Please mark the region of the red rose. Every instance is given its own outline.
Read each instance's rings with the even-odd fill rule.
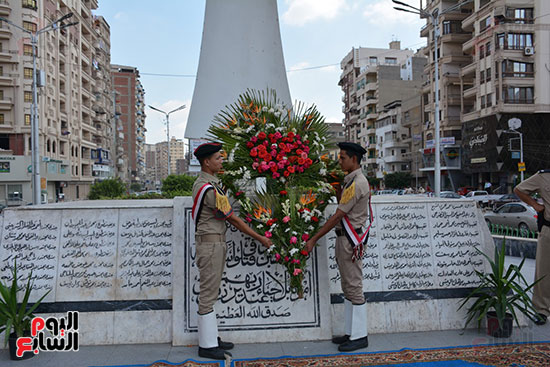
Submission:
[[[306,233],[304,233],[301,238],[302,238],[303,241],[307,241],[309,239],[309,235]]]
[[[295,134],[291,131],[292,132],[288,132],[288,134],[287,134],[289,138],[292,138],[290,139],[294,138]]]
[[[269,140],[273,140],[274,136],[271,132],[268,136]]]
[[[248,148],[250,149],[254,147],[254,143],[253,143],[250,141],[246,143],[247,147]]]
[[[284,174],[284,177],[289,177],[290,173],[289,171],[285,170],[283,174]]]
[[[285,190],[281,190],[283,191],[280,191],[280,195],[283,196],[287,195],[289,193]]]
[[[311,218],[313,222],[319,222],[319,220],[316,216],[312,216],[312,218]]]
[[[309,158],[308,159],[307,157],[306,162],[308,165],[312,165],[313,161]]]
[[[306,250],[304,249],[299,252],[304,256],[308,256],[309,252]]]
[[[258,139],[261,140],[267,139],[266,138],[266,134],[264,132],[260,132],[258,135]]]
[[[243,191],[238,191],[235,193],[235,197],[236,195],[237,197],[243,194]]]
[[[255,157],[258,156],[258,152],[256,148],[254,148],[249,152],[251,153],[249,153],[251,157]]]
[[[295,168],[293,166],[289,166],[287,169],[290,173],[294,173],[295,172]]]
[[[275,165],[273,166],[271,166],[270,169],[272,172],[276,172],[278,169],[279,168]]]
[[[298,164],[300,165],[304,165],[305,161],[303,158],[298,158]]]

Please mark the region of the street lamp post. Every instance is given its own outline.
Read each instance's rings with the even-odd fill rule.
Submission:
[[[73,16],[72,12],[61,17],[52,23],[35,32],[26,29],[16,24],[5,18],[0,17],[0,21],[3,21],[29,35],[31,39],[33,63],[32,96],[31,117],[31,127],[32,177],[33,205],[41,205],[41,182],[40,175],[39,140],[39,123],[38,108],[37,85],[37,69],[36,64],[37,54],[38,36],[43,33],[53,30],[66,28],[78,24],[78,22],[69,23],[60,25],[61,22]]]
[[[434,27],[435,77],[435,112],[435,124],[434,139],[435,151],[434,174],[434,193],[436,197],[440,197],[441,185],[440,138],[440,126],[439,87],[439,52],[438,52],[440,33],[439,22],[440,16],[452,11],[456,10],[467,4],[472,2],[474,0],[465,0],[440,12],[437,8],[432,14],[422,9],[417,8],[397,0],[391,0],[394,3],[411,9],[406,9],[398,7],[394,7],[394,9],[415,14],[429,18]]]
[[[185,106],[187,105],[183,105],[169,112],[164,111],[149,105],[149,109],[150,108],[156,111],[164,114],[166,119],[167,133],[167,145],[168,153],[167,151],[168,175],[172,174],[171,173],[170,146],[169,122],[169,115],[175,112],[182,110],[187,107]]]

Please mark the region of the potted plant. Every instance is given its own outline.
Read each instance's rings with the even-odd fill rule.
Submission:
[[[47,295],[49,291],[45,294],[36,302],[32,306],[28,307],[28,301],[31,293],[32,287],[31,281],[32,277],[32,271],[24,288],[17,285],[17,263],[15,260],[12,272],[13,278],[11,285],[0,282],[0,333],[5,331],[5,344],[9,343],[10,355],[12,360],[28,359],[35,354],[26,351],[22,357],[16,357],[16,342],[18,337],[30,335],[30,328],[31,322],[34,317],[33,312]],[[17,304],[17,292],[24,290],[23,298],[21,303]]]
[[[495,249],[494,260],[476,248],[476,250],[488,260],[490,267],[490,272],[482,272],[475,270],[481,282],[462,302],[459,309],[463,308],[470,300],[475,299],[474,303],[468,308],[465,329],[472,320],[476,319],[479,327],[483,318],[487,318],[487,334],[496,337],[508,337],[512,334],[513,320],[520,327],[517,315],[518,311],[525,315],[532,320],[536,319],[537,313],[532,303],[529,292],[540,279],[529,285],[521,273],[525,261],[525,257],[519,265],[512,264],[507,267],[505,265],[505,238],[500,249]]]

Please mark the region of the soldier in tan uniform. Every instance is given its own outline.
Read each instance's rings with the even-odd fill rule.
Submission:
[[[534,321],[538,325],[544,325],[550,315],[550,169],[546,170],[542,170],[525,180],[515,187],[514,192],[522,201],[531,206],[538,212],[539,229],[539,233],[536,254],[535,280],[545,277],[541,281],[536,284],[533,289],[533,303],[535,308],[538,313],[538,318]],[[535,193],[538,193],[542,199],[543,205],[540,204],[530,196]],[[539,227],[542,223],[542,228]]]
[[[199,356],[207,358],[224,360],[226,354],[232,355],[225,350],[233,348],[233,343],[223,342],[218,336],[216,316],[213,306],[217,299],[225,264],[227,247],[225,235],[226,231],[226,220],[242,232],[260,242],[266,247],[270,248],[271,242],[268,238],[259,235],[234,214],[220,180],[215,176],[222,168],[221,143],[207,143],[199,146],[194,152],[201,164],[201,171],[193,186],[193,217],[195,225],[196,262],[200,276],[200,293],[198,299],[198,316]]]
[[[344,190],[337,189],[338,207],[334,215],[330,217],[320,230],[306,244],[306,251],[311,252],[316,242],[335,227],[337,237],[335,250],[337,263],[341,278],[341,285],[344,295],[344,305],[345,335],[332,338],[333,343],[339,344],[338,351],[351,351],[368,347],[367,313],[366,302],[363,291],[362,256],[363,244],[366,244],[367,237],[370,226],[370,189],[368,181],[362,173],[360,165],[361,160],[366,151],[363,147],[354,143],[345,142],[338,144],[340,151],[339,163],[341,167],[347,174],[344,179]]]

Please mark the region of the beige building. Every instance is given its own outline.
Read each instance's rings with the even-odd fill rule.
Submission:
[[[550,151],[547,147],[550,136],[550,125],[548,121],[550,109],[550,74],[547,69],[550,58],[550,2],[546,0],[476,0],[458,10],[441,16],[440,66],[441,136],[448,144],[442,146],[441,152],[442,172],[442,189],[456,189],[460,186],[467,185],[482,187],[485,182],[491,182],[497,192],[508,192],[517,180],[520,154],[518,134],[508,132],[509,126],[508,121],[514,118],[521,120],[524,159],[528,173],[547,167],[550,160]],[[421,31],[422,36],[427,37],[429,46],[425,50],[431,61],[426,70],[432,77],[424,87],[423,112],[426,121],[424,162],[431,179],[433,174],[434,149],[427,144],[433,141],[434,107],[434,40],[433,27],[429,22]],[[427,3],[424,9],[430,13],[437,9],[441,11],[458,2],[434,0]],[[461,161],[459,167],[450,167],[451,163],[456,161],[457,151]]]
[[[178,174],[177,161],[185,158],[184,149],[184,143],[183,139],[177,139],[173,136],[170,141],[170,158],[171,174]]]
[[[426,62],[424,57],[414,56],[413,50],[400,50],[400,41],[392,41],[389,49],[378,49],[364,48],[354,49],[341,61],[342,72],[339,84],[342,88],[344,95],[342,99],[344,103],[343,110],[345,114],[344,123],[347,140],[356,142],[367,149],[367,153],[362,163],[363,170],[369,176],[376,176],[380,169],[380,160],[382,153],[380,149],[381,142],[377,138],[377,121],[385,106],[397,100],[403,100],[420,93],[422,81],[423,68]]]
[[[91,12],[98,7],[97,0],[69,2],[59,0],[39,1],[4,1],[0,3],[0,16],[28,30],[35,31],[71,12],[73,16],[68,22],[78,21],[77,25],[69,28],[49,31],[40,35],[38,41],[37,68],[42,71],[39,81],[39,150],[41,165],[42,202],[51,202],[61,198],[65,200],[85,199],[94,178],[106,177],[112,173],[110,152],[112,148],[108,140],[112,136],[110,123],[102,113],[107,100],[99,97],[97,92],[109,92],[109,85],[100,85],[109,69],[104,67],[109,63],[109,26],[102,17],[94,17]],[[9,201],[10,205],[32,202],[30,162],[31,150],[31,119],[33,63],[32,48],[29,38],[18,29],[1,21],[0,28],[0,150],[0,201]]]

